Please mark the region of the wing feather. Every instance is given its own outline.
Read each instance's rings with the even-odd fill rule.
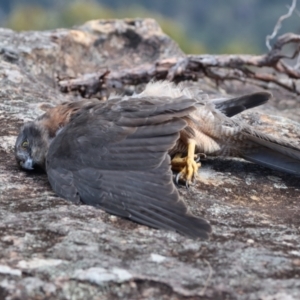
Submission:
[[[270,99],[272,95],[270,93],[266,92],[258,92],[254,93],[229,99],[215,99],[212,101],[215,105],[216,109],[217,109],[224,113],[227,117],[231,117],[245,110],[261,105],[265,103]]]
[[[50,183],[54,190],[61,196],[75,202],[78,197],[82,203],[98,207],[110,213],[115,214],[152,227],[178,231],[183,234],[193,237],[207,238],[211,230],[209,223],[203,219],[189,214],[185,205],[180,199],[178,192],[173,182],[168,152],[175,144],[179,137],[179,133],[186,125],[185,121],[178,119],[194,110],[194,100],[181,98],[174,99],[162,98],[155,99],[143,98],[127,101],[118,99],[110,100],[105,104],[100,104],[92,109],[82,111],[62,131],[53,141],[50,147],[47,158],[47,171]]]

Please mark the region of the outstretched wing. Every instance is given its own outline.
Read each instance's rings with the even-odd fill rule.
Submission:
[[[80,202],[101,208],[110,213],[115,214],[152,227],[178,231],[183,234],[193,237],[207,238],[211,228],[207,222],[188,213],[185,205],[180,199],[176,188],[173,183],[168,150],[174,146],[179,136],[179,131],[187,125],[180,117],[187,115],[194,110],[193,100],[179,98],[175,99],[139,99],[127,101],[116,99],[96,106],[92,109],[81,111],[62,131],[54,140],[51,145],[47,157],[47,174],[52,187],[58,195],[74,202]]]

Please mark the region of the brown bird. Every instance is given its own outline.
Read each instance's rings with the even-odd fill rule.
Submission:
[[[207,238],[211,228],[207,221],[189,213],[184,203],[180,200],[178,192],[173,182],[171,168],[178,170],[181,177],[189,183],[194,179],[200,165],[195,160],[195,153],[202,153],[206,155],[238,156],[277,169],[300,175],[300,150],[295,146],[263,134],[244,124],[234,121],[230,117],[246,109],[265,103],[270,97],[269,93],[261,92],[231,99],[219,99],[211,101],[203,101],[197,92],[179,87],[167,82],[149,83],[143,93],[129,97],[113,97],[105,102],[84,100],[78,102],[64,103],[55,107],[43,106],[46,113],[35,121],[26,123],[21,130],[16,142],[15,149],[16,158],[21,167],[29,170],[38,165],[46,170],[51,186],[58,195],[75,203],[83,203],[101,208],[110,213],[115,214],[152,227],[173,230],[192,237]]]

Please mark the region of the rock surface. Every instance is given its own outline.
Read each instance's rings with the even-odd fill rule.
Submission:
[[[56,79],[92,72],[105,67],[111,68],[148,62],[171,56],[184,55],[171,40],[163,34],[157,24],[151,20],[91,21],[76,29],[59,29],[54,31],[17,33],[7,29],[0,29],[0,247],[0,299],[224,299],[259,299],[263,300],[300,299],[300,187],[299,178],[274,171],[237,159],[209,159],[203,162],[198,182],[188,190],[181,188],[180,192],[193,212],[210,220],[214,231],[210,240],[206,242],[188,239],[175,233],[155,230],[109,215],[92,207],[73,205],[55,196],[48,183],[46,175],[41,173],[26,173],[19,170],[14,160],[13,147],[19,129],[24,121],[32,119],[41,114],[37,104],[44,102],[57,103],[73,97],[59,92]],[[255,126],[273,134],[282,135],[300,144],[300,102],[294,96],[275,91],[273,100],[262,108],[257,109],[261,114],[249,112],[244,117]],[[211,83],[204,80],[197,83],[202,89],[211,93],[219,93]],[[240,86],[230,91],[241,94],[253,89],[253,87]],[[297,122],[285,120],[286,115]],[[277,117],[271,117],[266,114],[271,113]]]

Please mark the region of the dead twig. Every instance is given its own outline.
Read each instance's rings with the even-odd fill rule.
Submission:
[[[271,46],[270,44],[270,40],[274,39],[278,33],[278,32],[282,26],[282,22],[286,19],[290,17],[294,11],[296,7],[297,1],[298,0],[293,0],[292,3],[292,5],[290,6],[288,11],[287,14],[281,16],[278,20],[273,30],[272,34],[267,36],[266,39],[266,45],[269,51],[273,48]]]
[[[299,55],[300,49],[300,35],[292,33],[286,33],[278,38],[269,52],[263,55],[190,55],[183,57],[172,57],[158,61],[153,64],[143,64],[130,68],[119,69],[115,70],[111,69],[83,75],[75,79],[63,80],[59,80],[59,85],[62,92],[78,91],[84,97],[96,97],[97,92],[112,87],[122,87],[125,85],[135,85],[148,82],[153,79],[158,80],[168,79],[177,82],[185,80],[197,80],[202,77],[207,77],[219,82],[234,80],[245,82],[251,81],[259,85],[263,82],[267,84],[273,84],[294,93],[300,94],[300,90],[297,86],[297,82],[300,78],[300,74],[299,70],[287,64],[284,60],[289,59],[294,59]],[[288,44],[296,45],[294,52],[289,56],[283,53],[282,48]]]

